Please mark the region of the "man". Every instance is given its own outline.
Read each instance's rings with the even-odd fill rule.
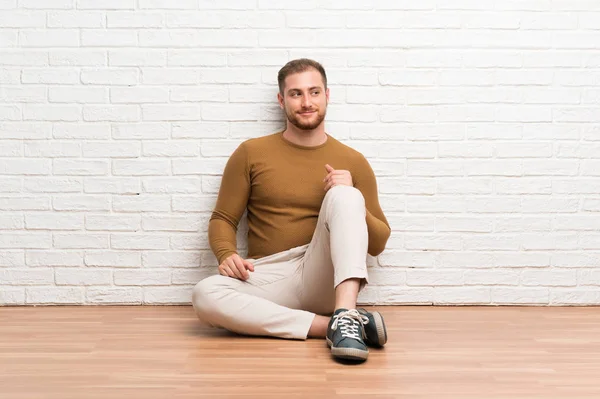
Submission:
[[[278,73],[278,100],[288,119],[285,131],[263,137],[246,140],[234,151],[225,168],[216,205],[209,223],[209,243],[219,262],[219,274],[200,281],[193,290],[193,305],[199,318],[211,325],[239,333],[297,339],[312,337],[325,337],[334,357],[363,361],[368,357],[368,345],[382,347],[388,339],[383,317],[378,313],[356,308],[357,295],[367,282],[366,253],[376,256],[383,251],[391,231],[379,204],[375,176],[368,162],[363,155],[338,141],[325,132],[324,122],[329,95],[325,70],[319,63],[307,58],[288,62]],[[237,254],[236,235],[238,223],[246,209],[248,220],[248,258],[244,259]]]

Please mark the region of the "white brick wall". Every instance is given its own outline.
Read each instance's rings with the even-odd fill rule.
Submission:
[[[265,0],[1,0],[0,13],[0,305],[67,304],[150,304],[189,303],[193,284],[215,272],[216,261],[207,243],[207,225],[227,157],[242,140],[271,133],[284,125],[276,103],[276,72],[287,60],[307,56],[321,61],[327,68],[331,90],[327,132],[364,153],[378,176],[380,200],[394,231],[383,255],[369,260],[372,284],[361,294],[361,302],[399,304],[482,304],[587,305],[600,303],[600,2],[588,0],[389,0],[355,1],[317,0],[301,2]]]

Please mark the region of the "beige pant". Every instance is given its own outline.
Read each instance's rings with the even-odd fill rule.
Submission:
[[[211,276],[199,282],[193,290],[193,306],[200,320],[207,324],[239,333],[297,339],[306,339],[315,314],[327,315],[333,313],[335,304],[335,287],[348,278],[362,278],[361,290],[367,282],[367,269],[366,262],[368,239],[364,198],[358,189],[348,186],[335,186],[328,191],[323,201],[314,234],[310,243],[255,260],[248,259],[255,267],[248,280],[244,281],[220,275]]]

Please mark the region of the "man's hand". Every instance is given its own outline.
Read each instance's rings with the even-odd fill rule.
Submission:
[[[224,276],[235,278],[242,280],[247,280],[249,276],[248,270],[254,272],[254,267],[252,263],[248,261],[243,259],[237,254],[232,254],[223,261],[218,267],[219,273]]]
[[[351,173],[347,170],[336,170],[328,164],[326,164],[325,167],[328,173],[323,182],[326,183],[324,190],[327,191],[332,187],[338,185],[342,185],[353,186],[353,183]]]

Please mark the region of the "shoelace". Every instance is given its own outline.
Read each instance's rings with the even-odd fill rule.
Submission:
[[[341,312],[334,316],[334,321],[332,325],[332,330],[337,330],[339,324],[342,337],[347,338],[359,339],[364,338],[364,329],[362,329],[362,333],[363,337],[359,336],[359,326],[368,324],[369,320],[367,316],[360,314],[356,309],[352,309],[347,311]]]

